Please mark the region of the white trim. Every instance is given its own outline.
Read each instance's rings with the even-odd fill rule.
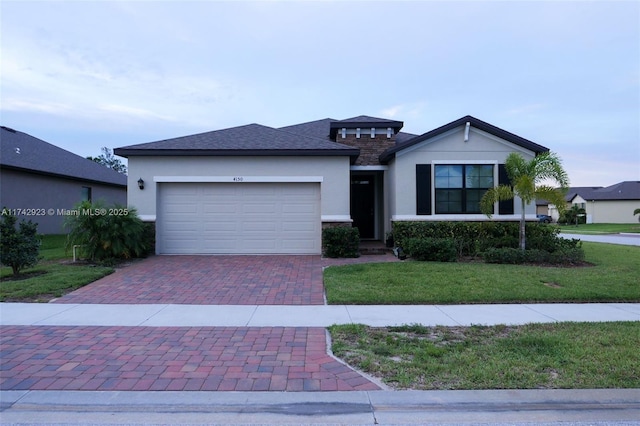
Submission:
[[[346,134],[347,130],[346,128],[342,128],[341,131],[341,135],[343,139],[346,138]]]
[[[350,166],[350,170],[353,171],[384,171],[389,170],[389,166],[385,165],[372,165],[368,166],[356,165],[352,165],[354,166]]]
[[[393,221],[494,221],[498,222],[503,221],[518,221],[522,218],[519,214],[507,215],[494,215],[490,218],[483,214],[460,214],[454,215],[440,214],[432,215],[393,215],[391,219]],[[536,221],[537,219],[535,214],[530,214],[525,216],[525,220]]]
[[[371,138],[375,138],[376,132],[376,128],[371,128]]]
[[[146,222],[155,222],[156,220],[156,215],[138,215],[141,221]]]
[[[350,216],[351,215],[321,215],[321,221],[324,222],[349,222],[349,223],[353,222],[353,221]]]
[[[469,138],[470,124],[470,122],[466,122],[464,136],[464,142],[468,142]]]
[[[361,130],[360,128],[356,128],[356,138],[360,138],[361,136]]]
[[[298,183],[323,182],[323,176],[256,176],[238,175],[236,176],[154,176],[152,181],[159,183],[167,182],[186,183],[192,182],[195,183],[256,183]]]
[[[499,160],[432,160],[432,165],[495,165],[499,164]]]
[[[393,128],[389,127],[387,129],[387,138],[391,138],[392,134],[392,129]]]

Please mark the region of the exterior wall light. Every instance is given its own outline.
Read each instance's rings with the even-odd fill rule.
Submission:
[[[137,181],[139,189],[142,190],[144,189],[144,180],[141,178]]]

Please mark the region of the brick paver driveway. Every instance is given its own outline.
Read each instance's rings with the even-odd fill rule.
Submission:
[[[0,390],[22,390],[161,391],[165,390],[296,391],[374,390],[380,387],[327,354],[326,332],[323,328],[295,327],[199,327],[3,326],[0,335]],[[135,263],[59,299],[56,303],[181,304],[324,304],[322,267],[327,265],[395,260],[392,256],[329,260],[314,256],[156,256]]]
[[[324,303],[324,292],[322,278],[322,262],[320,256],[188,256],[155,256],[139,261],[57,300],[56,303],[133,304],[184,304],[269,305],[311,305]]]

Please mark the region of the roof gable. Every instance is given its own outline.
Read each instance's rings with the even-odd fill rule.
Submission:
[[[126,187],[127,181],[126,175],[117,172],[93,161],[87,159],[27,134],[2,126],[0,130],[1,134],[0,155],[0,164],[3,168],[7,168],[89,181]]]
[[[435,137],[458,127],[464,126],[468,123],[473,127],[536,153],[540,153],[549,151],[549,149],[526,139],[468,115],[444,125],[414,138],[409,139],[385,151],[380,157],[380,162],[385,163],[394,158],[396,153],[410,147]]]

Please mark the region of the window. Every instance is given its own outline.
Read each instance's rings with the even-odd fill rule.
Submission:
[[[436,165],[434,173],[435,177],[435,214],[464,214],[481,213],[479,203],[486,190],[494,186],[494,165]]]
[[[81,201],[87,201],[91,202],[92,200],[92,188],[90,187],[82,187],[81,194]]]

